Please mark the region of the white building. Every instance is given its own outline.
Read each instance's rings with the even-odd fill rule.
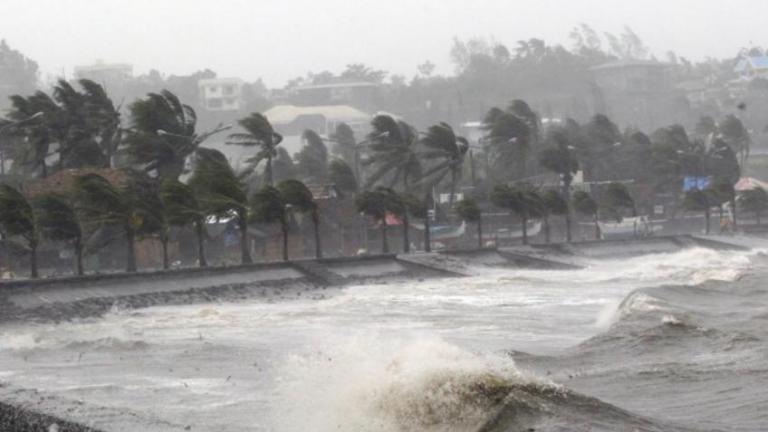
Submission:
[[[122,86],[124,82],[132,78],[133,73],[133,69],[132,65],[123,63],[105,63],[100,60],[91,65],[74,66],[74,76],[77,80],[86,79],[93,81],[104,86],[110,90]]]
[[[243,81],[238,78],[216,78],[214,79],[203,79],[198,82],[198,86],[201,104],[206,109],[210,111],[235,111],[240,109],[243,105],[242,94]]]

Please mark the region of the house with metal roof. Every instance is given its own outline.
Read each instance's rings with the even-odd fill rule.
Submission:
[[[742,79],[749,80],[756,78],[768,78],[768,56],[750,56],[741,58],[734,68],[734,70]]]

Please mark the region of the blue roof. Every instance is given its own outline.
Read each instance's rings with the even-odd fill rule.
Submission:
[[[764,68],[768,68],[768,56],[760,56],[758,57],[750,57],[750,62],[752,63],[753,67],[762,69]]]

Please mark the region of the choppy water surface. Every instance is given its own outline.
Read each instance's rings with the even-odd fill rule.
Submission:
[[[588,269],[568,271],[526,271],[477,268],[473,277],[348,287],[342,290],[305,293],[290,301],[160,307],[131,311],[114,311],[101,318],[60,324],[8,325],[0,329],[0,380],[76,400],[204,431],[443,431],[516,430],[529,425],[537,430],[764,430],[768,422],[768,329],[768,289],[763,283],[766,259],[758,252],[721,252],[691,248],[681,252],[615,260],[594,260]],[[131,430],[116,419],[107,430]]]

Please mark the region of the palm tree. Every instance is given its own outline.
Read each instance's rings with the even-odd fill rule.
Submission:
[[[271,186],[266,186],[254,194],[251,200],[251,209],[252,219],[258,223],[270,223],[279,222],[281,228],[283,240],[283,260],[288,262],[288,237],[289,231],[287,206],[282,195],[278,189]]]
[[[335,159],[330,162],[328,169],[328,175],[330,183],[334,184],[340,193],[353,195],[357,193],[358,189],[358,185],[356,177],[353,171],[345,161],[339,159]]]
[[[74,206],[67,197],[53,193],[49,193],[35,198],[32,203],[35,211],[40,232],[43,237],[56,241],[72,241],[74,247],[76,262],[76,271],[78,275],[84,275],[83,260],[83,236],[84,231],[80,223],[79,216]]]
[[[397,194],[389,188],[378,187],[371,191],[365,191],[358,195],[356,199],[356,206],[359,212],[363,213],[373,218],[380,225],[382,240],[382,254],[389,254],[389,248],[386,217],[387,213],[392,213],[401,211],[401,202],[396,201]]]
[[[456,206],[456,212],[461,218],[468,222],[473,222],[477,224],[478,240],[478,248],[483,248],[482,213],[476,202],[471,197],[458,202]]]
[[[576,212],[588,216],[592,216],[595,226],[595,239],[599,240],[601,236],[601,232],[598,221],[598,205],[589,194],[583,191],[577,191],[573,196],[573,205]]]
[[[733,184],[729,178],[723,177],[716,177],[711,186],[711,190],[718,202],[720,211],[720,218],[723,219],[723,205],[720,203],[728,202],[732,212],[734,229],[737,225],[736,210],[736,199],[737,195]]]
[[[283,140],[283,136],[275,132],[268,119],[263,115],[259,113],[251,113],[248,117],[238,120],[238,124],[246,131],[242,133],[229,134],[227,144],[241,145],[251,147],[258,147],[258,151],[255,156],[247,160],[250,165],[250,170],[253,171],[261,161],[266,161],[265,176],[266,174],[266,184],[271,187],[274,183],[273,164],[273,159],[278,156],[277,148]]]
[[[531,130],[525,120],[510,112],[504,111],[494,107],[486,115],[483,122],[486,133],[484,140],[486,149],[493,161],[497,172],[505,174],[503,178],[514,179],[519,179],[526,176],[526,159],[530,148]]]
[[[314,229],[315,247],[315,258],[322,258],[322,251],[320,231],[319,227],[320,221],[320,217],[319,208],[311,192],[304,183],[293,179],[282,181],[278,186],[278,188],[285,204],[290,206],[290,208],[309,215],[312,221]]]
[[[622,209],[629,209],[631,212],[633,217],[637,217],[637,213],[635,203],[628,190],[624,184],[616,182],[610,182],[607,186],[603,194],[601,206],[619,222],[621,221],[622,217],[621,213]]]
[[[390,176],[390,187],[401,182],[404,191],[408,191],[411,181],[420,179],[421,173],[421,166],[417,152],[418,134],[413,127],[402,121],[396,121],[388,115],[376,115],[372,121],[372,132],[368,135],[370,156],[363,162],[364,166],[373,165],[374,171],[366,180],[365,186],[366,190],[386,176]]]
[[[430,224],[429,211],[428,207],[431,200],[431,194],[426,194],[425,198],[421,199],[411,193],[401,194],[401,198],[404,208],[405,215],[404,224],[410,215],[423,220],[424,225],[423,238],[423,246],[425,252],[431,252]]]
[[[39,232],[37,218],[32,206],[28,200],[17,190],[10,186],[4,184],[0,184],[0,228],[5,239],[18,236],[24,240],[30,252],[30,278],[38,278],[37,257],[37,249],[39,242]]]
[[[453,207],[454,198],[458,179],[461,175],[465,157],[469,148],[469,142],[464,138],[456,135],[450,125],[443,123],[430,127],[421,142],[427,149],[419,154],[422,159],[430,161],[436,161],[436,164],[423,173],[422,179],[430,179],[428,187],[439,184],[446,175],[450,174],[450,190],[449,207]]]
[[[158,177],[165,179],[177,179],[184,171],[185,162],[207,138],[229,128],[220,126],[210,131],[200,134],[196,132],[197,117],[195,111],[188,105],[182,104],[176,95],[167,90],[158,93],[149,93],[146,98],[137,100],[130,105],[132,127],[125,140],[127,153],[135,164],[141,165],[148,172],[157,172]]]
[[[82,79],[78,81],[83,90],[84,100],[84,108],[86,120],[95,132],[98,143],[110,166],[114,166],[114,157],[121,142],[123,130],[121,126],[121,120],[120,107],[115,107],[114,103],[108,96],[103,86],[93,81],[86,79]]]
[[[321,184],[326,182],[328,174],[328,151],[321,137],[314,130],[308,129],[302,133],[302,139],[305,144],[296,156],[297,164],[299,173],[306,179],[314,183]]]
[[[205,221],[207,215],[202,204],[191,187],[174,179],[167,179],[162,183],[160,194],[165,210],[167,219],[169,224],[175,226],[185,226],[190,224],[194,225],[198,246],[198,262],[200,267],[207,267],[207,260],[205,254]]]
[[[217,150],[199,147],[195,153],[194,168],[189,184],[197,196],[206,214],[222,217],[232,216],[236,219],[240,233],[241,261],[244,264],[252,263],[248,238],[248,214],[249,208],[245,188],[224,155]]]
[[[756,220],[758,227],[761,223],[760,216],[762,212],[768,209],[768,194],[763,188],[755,187],[755,188],[743,191],[739,194],[739,203],[743,210],[754,212]]]
[[[566,216],[566,222],[567,240],[570,241],[570,223],[568,203],[561,193],[555,190],[548,190],[542,194],[542,211],[545,233],[545,240],[548,245],[551,239],[551,233],[549,219],[550,215]]]
[[[708,192],[697,189],[693,189],[686,192],[683,202],[683,207],[689,211],[703,211],[705,218],[705,234],[710,234],[710,209],[713,204],[713,196]]]
[[[125,183],[120,186],[113,185],[106,179],[96,174],[87,174],[76,178],[74,185],[76,205],[82,215],[83,225],[96,227],[109,226],[118,226],[123,230],[126,240],[126,271],[133,272],[137,271],[135,251],[135,240],[138,235],[158,232],[159,222],[158,210],[162,210],[152,180],[136,171],[127,171]]]
[[[573,178],[579,168],[578,160],[571,150],[571,147],[575,147],[576,140],[569,128],[563,127],[555,127],[549,131],[547,138],[549,147],[540,152],[539,157],[539,161],[542,167],[559,175],[562,183],[562,197],[565,201],[566,209],[565,215],[566,227],[566,242],[572,241],[570,210],[570,190]]]
[[[334,131],[329,138],[335,143],[331,150],[332,154],[342,159],[347,164],[352,167],[355,177],[359,179],[359,155],[354,132],[350,126],[342,122],[337,125]]]
[[[524,246],[528,244],[527,223],[530,218],[539,214],[540,202],[540,198],[533,188],[527,184],[523,183],[511,187],[506,185],[496,185],[491,194],[491,202],[498,207],[506,209],[516,214],[521,218],[522,228],[522,238]]]
[[[50,126],[51,121],[58,116],[59,108],[53,99],[42,91],[38,91],[33,95],[26,98],[18,95],[10,96],[12,107],[8,114],[8,118],[19,123],[24,122],[23,128],[21,125],[14,128],[17,135],[24,137],[25,145],[19,155],[19,163],[25,170],[33,174],[39,173],[44,179],[48,174],[47,160],[52,145],[57,141]]]

